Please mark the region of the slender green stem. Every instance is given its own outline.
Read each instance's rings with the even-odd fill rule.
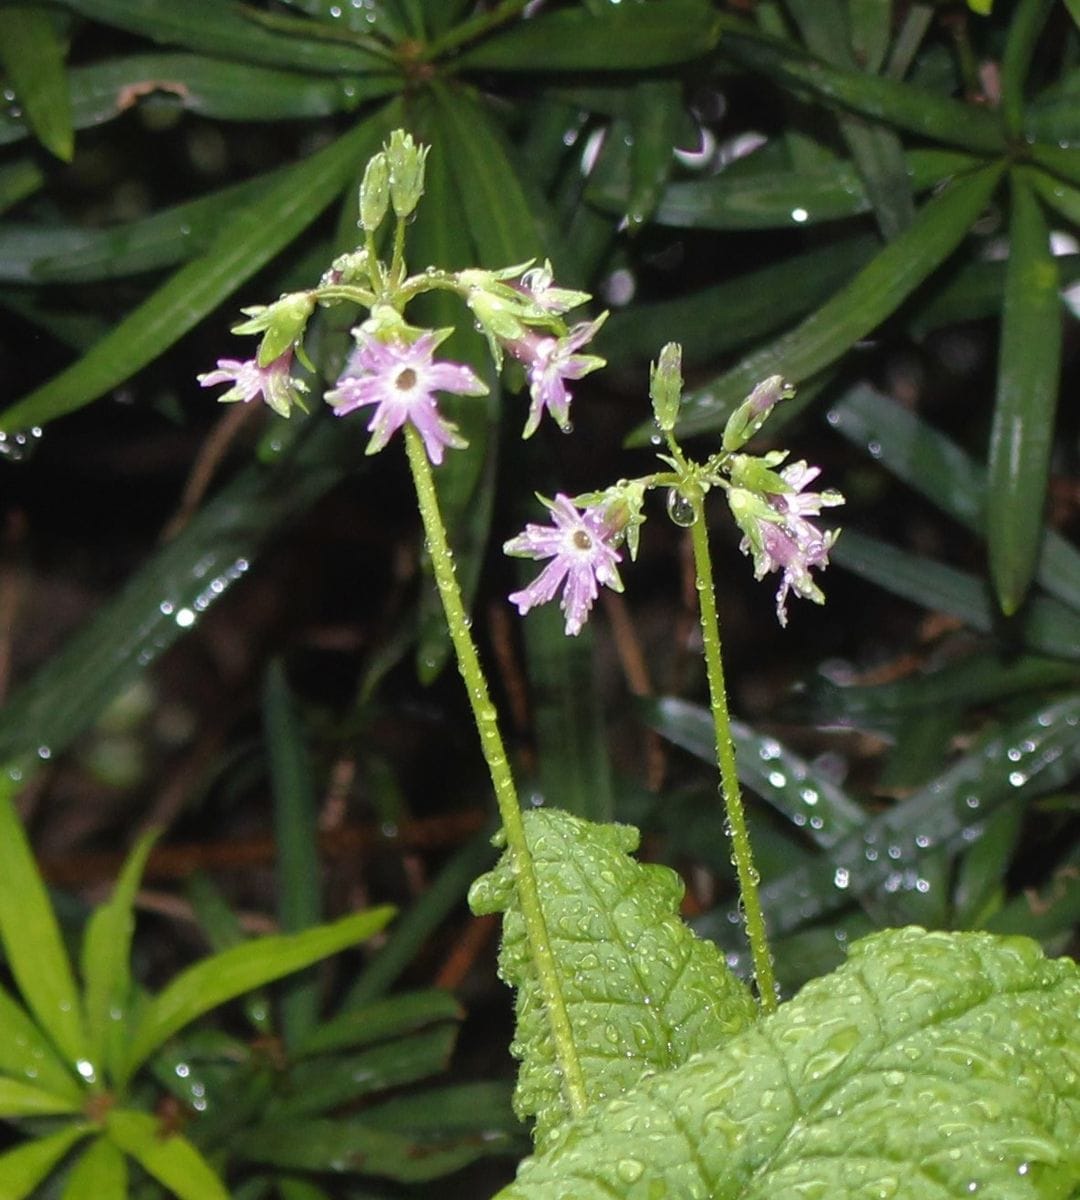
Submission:
[[[540,901],[537,879],[527,843],[517,794],[485,678],[472,637],[440,511],[431,469],[420,436],[410,423],[404,429],[407,450],[434,575],[448,623],[450,635],[480,737],[481,748],[489,770],[510,855],[531,954],[549,1017],[557,1059],[563,1069],[566,1099],[573,1115],[583,1115],[587,1106],[587,1093]]]
[[[721,654],[721,645],[702,488],[695,484],[683,488],[682,493],[692,506],[694,518],[691,528],[703,642],[722,792],[732,845],[746,928],[761,1006],[768,1013],[777,1008],[775,977],[758,891],[759,874],[754,866],[736,769],[734,744],[731,732]]]

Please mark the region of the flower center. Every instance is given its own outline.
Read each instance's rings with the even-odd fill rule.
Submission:
[[[575,548],[582,551],[587,551],[591,549],[593,544],[592,539],[588,533],[582,529],[578,529],[573,532],[572,541]]]
[[[410,390],[416,385],[417,379],[417,375],[415,370],[410,367],[406,367],[399,372],[396,377],[395,382],[396,387],[404,392]]]

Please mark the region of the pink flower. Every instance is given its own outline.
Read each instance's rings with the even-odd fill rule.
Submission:
[[[249,402],[261,397],[276,412],[285,417],[289,417],[292,404],[304,407],[300,393],[307,391],[306,384],[290,376],[293,355],[291,348],[264,367],[258,365],[257,360],[253,359],[243,361],[226,359],[218,360],[216,370],[198,375],[197,380],[203,388],[226,383],[233,385],[218,398],[220,402]]]
[[[461,364],[433,360],[433,353],[442,338],[436,332],[426,332],[411,343],[400,340],[382,341],[366,333],[362,334],[335,389],[327,393],[325,397],[340,417],[368,404],[376,407],[367,429],[374,434],[367,448],[369,455],[383,449],[393,434],[408,420],[421,435],[429,459],[437,466],[442,462],[444,447],[462,448],[467,444],[453,425],[441,417],[433,393],[437,391],[472,396],[486,395],[487,388],[470,368]]]
[[[552,526],[529,524],[523,532],[505,543],[503,552],[514,556],[552,560],[528,587],[508,596],[522,616],[536,605],[552,601],[561,585],[564,589],[561,606],[566,618],[565,629],[567,635],[576,636],[580,631],[598,595],[598,585],[603,584],[621,593],[623,586],[616,566],[621,557],[613,545],[620,532],[600,508],[579,509],[564,495],[558,494],[552,502],[541,498],[552,514]]]
[[[591,339],[607,317],[605,313],[594,321],[577,324],[563,337],[543,336],[528,329],[522,338],[507,343],[506,347],[525,367],[532,400],[523,436],[527,439],[536,431],[545,408],[564,432],[569,431],[569,406],[572,396],[566,385],[568,379],[576,380],[605,365],[605,360],[597,356],[575,353]]]
[[[735,487],[728,492],[729,505],[744,534],[739,549],[753,556],[756,579],[761,579],[770,572],[780,571],[782,576],[776,599],[777,617],[782,627],[787,624],[786,602],[789,591],[819,604],[824,603],[824,595],[811,576],[811,568],[822,569],[828,565],[828,553],[839,534],[838,530],[822,531],[808,518],[820,516],[821,508],[844,504],[844,498],[836,491],[828,490],[821,493],[806,492],[802,490],[820,474],[820,469],[800,461],[789,465],[780,472],[780,478],[793,490],[789,492],[767,492],[762,494]]]

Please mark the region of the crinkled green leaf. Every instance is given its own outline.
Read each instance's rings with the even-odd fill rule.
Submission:
[[[18,4],[0,7],[0,65],[15,95],[15,101],[25,111],[26,119],[40,142],[60,159],[70,163],[74,152],[74,137],[71,100],[64,62],[64,50],[49,11],[43,7]]]
[[[61,937],[59,927],[22,824],[15,810],[16,772],[0,769],[0,934],[9,967],[29,1010],[60,1052],[71,1064],[88,1063],[88,1044],[81,1005],[69,959]]]
[[[323,73],[351,72],[358,74],[387,68],[386,50],[376,53],[360,37],[343,40],[322,37],[319,24],[310,23],[311,38],[266,27],[256,19],[259,13],[234,0],[184,0],[183,5],[170,0],[60,0],[67,7],[91,19],[139,34],[161,43],[178,45],[220,57]]]
[[[646,1070],[665,1070],[684,1062],[690,1055],[716,1045],[753,1020],[756,1010],[748,993],[727,968],[716,945],[697,940],[676,914],[683,889],[678,876],[666,867],[638,863],[630,857],[640,835],[630,826],[591,824],[557,809],[525,812],[526,835],[535,865],[544,917],[589,1099],[594,1103],[632,1087]],[[474,882],[469,901],[475,913],[504,912],[504,933],[500,956],[500,974],[516,991],[517,1026],[512,1051],[521,1061],[514,1106],[520,1117],[536,1116],[535,1138],[539,1149],[551,1144],[569,1113],[561,1091],[546,1011],[527,943],[509,855],[504,855],[495,869]]]
[[[1001,610],[1009,616],[1018,610],[1026,595],[1039,557],[1057,401],[1063,330],[1058,274],[1049,243],[1049,231],[1038,200],[1020,171],[1012,172],[1012,202],[997,389],[989,451],[986,523],[990,571]]]
[[[77,361],[0,414],[0,426],[9,431],[49,420],[82,407],[135,372],[178,339],[308,226],[344,185],[383,132],[383,119],[378,113],[278,177],[276,183],[222,224],[208,252],[181,268]]]
[[[72,1125],[50,1135],[24,1142],[0,1154],[0,1195],[7,1200],[23,1200],[31,1195],[40,1183],[44,1180],[72,1146],[91,1131],[92,1127],[88,1125]]]
[[[762,378],[777,372],[797,384],[827,366],[884,320],[958,245],[991,196],[1002,171],[996,164],[955,179],[946,190],[925,204],[909,229],[884,247],[846,286],[826,301],[794,329],[749,356],[710,385],[684,397],[678,433],[682,436],[721,429],[733,404],[740,402]],[[652,423],[646,423],[632,433],[631,444],[642,444],[652,435]]]
[[[220,1178],[193,1144],[178,1134],[165,1130],[156,1118],[146,1113],[125,1109],[114,1109],[106,1115],[106,1134],[114,1144],[137,1161],[144,1170],[181,1200],[229,1200],[228,1194]]]
[[[81,1154],[67,1178],[62,1200],[128,1200],[128,1180],[127,1163],[123,1152],[105,1137],[99,1137]]]
[[[627,70],[662,66],[703,56],[715,43],[715,19],[710,6],[700,0],[667,0],[662,4],[605,5],[596,12],[580,7],[540,14],[507,27],[464,52],[456,62],[464,68],[537,71]]]
[[[383,906],[298,933],[256,939],[204,959],[185,970],[142,1007],[130,1032],[125,1077],[129,1077],[155,1049],[180,1028],[213,1008],[271,980],[285,976],[375,934],[393,917],[393,910]]]
[[[119,1066],[126,1034],[123,1024],[127,1011],[131,983],[130,954],[134,922],[133,904],[147,858],[157,836],[157,831],[152,831],[142,837],[130,853],[110,899],[93,913],[84,932],[81,960],[87,1028],[93,1061],[104,1065],[110,1070]]]
[[[499,1200],[700,1200],[850,1200],[886,1196],[894,1200],[953,1200],[975,1194],[1002,1200],[1067,1200],[1080,1184],[1080,1044],[1076,1037],[1080,974],[1071,960],[1046,960],[1035,942],[969,933],[932,933],[913,927],[879,933],[856,944],[839,970],[807,985],[797,997],[717,1050],[671,1072],[658,1074],[567,1126],[551,1151],[522,1165],[517,1182],[499,1193]]]

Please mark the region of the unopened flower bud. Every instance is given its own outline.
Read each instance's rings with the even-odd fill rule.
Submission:
[[[391,200],[397,218],[409,217],[415,209],[424,191],[425,162],[429,147],[416,145],[410,134],[400,129],[392,132],[385,152],[389,168],[389,184]]]
[[[366,232],[374,233],[385,218],[390,200],[390,169],[385,152],[379,152],[370,159],[365,170],[359,193],[359,224]]]
[[[682,391],[681,359],[682,349],[679,343],[669,342],[662,349],[657,362],[650,365],[650,395],[656,422],[661,431],[668,433],[673,430],[677,421]]]
[[[773,375],[760,382],[730,417],[725,427],[722,444],[724,451],[730,452],[740,449],[761,427],[777,403],[782,399],[791,398],[795,393],[794,387],[779,375]]]

